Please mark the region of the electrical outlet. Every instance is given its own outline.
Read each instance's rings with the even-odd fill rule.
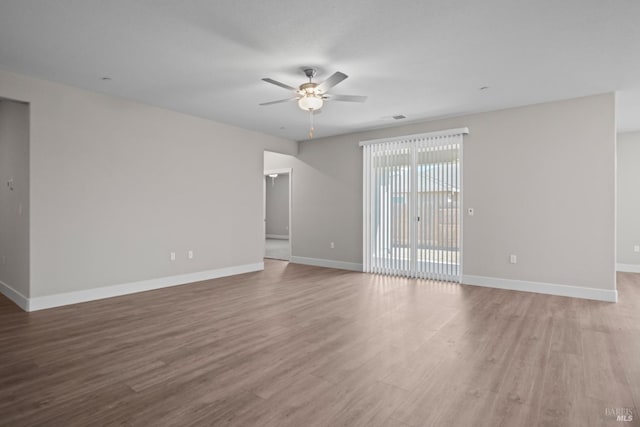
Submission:
[[[194,252],[191,250],[189,250],[188,253],[188,259],[193,259],[194,257]]]
[[[176,259],[176,253],[174,252],[170,252],[170,259],[171,261],[175,261]]]
[[[333,249],[335,248],[335,244],[334,242],[330,242],[330,248]]]
[[[515,254],[511,254],[509,257],[509,262],[512,264],[517,264],[517,256]]]
[[[634,252],[639,253],[640,253],[640,245],[635,245],[634,248]]]

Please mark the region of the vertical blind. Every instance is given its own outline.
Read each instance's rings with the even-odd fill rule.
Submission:
[[[363,166],[363,255],[365,272],[453,281],[460,281],[460,259],[461,159],[462,135],[468,133],[468,129],[464,128],[387,140],[362,141],[364,161]]]

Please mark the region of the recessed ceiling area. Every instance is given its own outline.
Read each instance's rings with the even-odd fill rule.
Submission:
[[[293,102],[267,106],[257,104],[288,96],[285,90],[260,80],[268,77],[296,87],[305,81],[301,67],[316,67],[318,82],[341,70],[350,77],[335,88],[334,94],[363,94],[369,97],[364,104],[327,102],[314,122],[316,138],[400,124],[392,118],[401,112],[405,123],[616,91],[618,131],[640,130],[640,55],[636,54],[640,33],[640,1],[567,0],[560,2],[490,0],[479,2],[470,0],[389,2],[329,0],[315,5],[292,0],[202,1],[59,1],[5,0],[0,3],[0,69],[109,94],[290,139],[305,140],[309,130],[308,116]]]

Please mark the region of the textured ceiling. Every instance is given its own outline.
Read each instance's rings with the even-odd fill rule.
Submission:
[[[617,91],[618,129],[624,131],[640,129],[640,2],[636,0],[599,0],[527,1],[499,0],[343,1],[303,2],[297,0],[171,1],[151,0],[69,1],[0,0],[0,65],[3,69],[114,95],[295,140],[307,139],[308,117],[294,102],[261,107],[261,102],[286,98],[289,92],[260,80],[266,76],[296,87],[305,80],[300,67],[317,66],[320,80],[339,70],[351,76],[331,91],[337,94],[369,95],[366,104],[328,102],[316,119],[316,138],[408,122]],[[390,116],[404,114],[404,121],[394,121]]]

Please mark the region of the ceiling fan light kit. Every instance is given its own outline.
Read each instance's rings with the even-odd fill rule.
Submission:
[[[312,138],[314,129],[313,122],[313,115],[323,107],[325,101],[333,100],[351,102],[364,102],[367,96],[341,95],[330,96],[327,91],[348,77],[346,74],[339,72],[334,73],[326,80],[320,83],[316,83],[312,81],[318,71],[312,68],[304,68],[303,71],[309,81],[302,84],[296,89],[293,87],[269,78],[263,78],[262,80],[288,90],[295,91],[296,97],[281,100],[268,102],[259,104],[262,106],[297,100],[299,108],[310,113],[310,125],[309,138]]]
[[[305,95],[298,99],[298,105],[302,110],[309,111],[316,111],[322,108],[323,104],[323,100],[320,96],[313,94],[309,95]]]

